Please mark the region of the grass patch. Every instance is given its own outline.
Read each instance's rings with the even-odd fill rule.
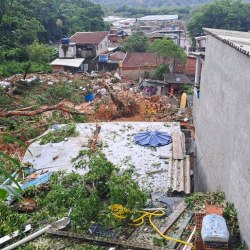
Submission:
[[[47,134],[41,138],[40,143],[42,145],[49,143],[57,143],[62,141],[69,137],[75,137],[79,134],[76,130],[76,124],[72,123],[70,123],[61,128],[53,131],[51,131]]]

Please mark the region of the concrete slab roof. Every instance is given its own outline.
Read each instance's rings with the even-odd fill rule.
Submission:
[[[98,141],[101,145],[101,150],[112,163],[116,164],[121,174],[128,169],[134,170],[133,177],[144,190],[155,192],[167,192],[167,173],[169,165],[167,161],[159,159],[159,155],[172,156],[172,143],[161,147],[146,147],[138,145],[134,141],[134,135],[140,132],[148,130],[156,130],[169,133],[170,135],[174,132],[180,131],[180,127],[179,123],[149,122],[106,122],[100,123],[101,129]],[[80,150],[88,149],[89,141],[92,137],[96,127],[96,123],[82,123],[76,125],[80,136],[67,138],[69,140],[56,143],[49,143],[41,146],[38,140],[30,145],[23,159],[23,162],[30,162],[35,169],[47,169],[52,171],[65,170],[69,172],[76,171],[71,160],[78,155]],[[82,169],[80,173],[86,173],[89,169]]]
[[[242,53],[248,55],[246,56],[250,56],[250,32],[233,31],[231,30],[216,29],[204,28],[203,30],[208,34],[213,36],[227,44],[236,49]]]
[[[55,59],[52,63],[51,61],[51,65],[55,65],[64,66],[74,67],[78,68],[82,64],[85,59],[86,58],[80,58],[64,59],[59,58]]]

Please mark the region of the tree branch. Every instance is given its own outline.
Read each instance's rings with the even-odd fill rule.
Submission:
[[[16,110],[10,111],[0,111],[0,117],[20,116],[34,116],[48,111],[55,110],[60,110],[67,113],[73,114],[86,115],[86,113],[76,111],[71,109],[65,105],[64,104],[65,100],[58,104],[50,106],[45,106],[39,109],[31,111]]]

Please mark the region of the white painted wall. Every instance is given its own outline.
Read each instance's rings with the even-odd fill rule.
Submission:
[[[97,46],[96,47],[96,56],[97,56],[104,52],[108,50],[108,36],[104,38],[101,43]]]
[[[68,50],[67,50],[65,55],[64,52],[64,51],[62,47],[64,45],[60,44],[59,45],[58,49],[59,53],[59,58],[75,58],[76,56],[76,46],[74,45],[68,45]]]

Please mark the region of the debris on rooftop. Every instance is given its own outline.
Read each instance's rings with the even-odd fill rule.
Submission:
[[[205,249],[227,249],[227,236],[219,246],[211,244],[206,228],[212,224],[203,220],[206,216],[214,213],[224,217],[229,227],[230,237],[237,241],[239,234],[236,211],[232,204],[227,203],[222,193],[192,193],[193,143],[195,132],[192,123],[192,102],[187,98],[187,105],[180,109],[181,93],[166,95],[150,94],[135,81],[127,80],[116,72],[94,72],[88,73],[29,74],[25,77],[18,75],[4,79],[0,83],[9,93],[12,99],[8,109],[0,111],[1,151],[0,164],[7,168],[1,179],[1,188],[4,199],[0,199],[0,213],[2,220],[0,227],[0,246],[4,249],[13,249],[29,241],[27,246],[34,250],[44,244],[54,246],[59,249],[73,249],[81,241],[104,246],[121,247],[125,249],[192,249],[200,244]],[[15,136],[27,142],[28,148],[21,146]],[[212,217],[221,222],[221,217]],[[213,234],[214,240],[220,242]]]

